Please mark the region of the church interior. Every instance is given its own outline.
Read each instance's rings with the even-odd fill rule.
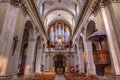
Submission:
[[[120,80],[120,0],[0,0],[0,80]]]

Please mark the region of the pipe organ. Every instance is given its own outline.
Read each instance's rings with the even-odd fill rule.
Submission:
[[[50,34],[48,34],[50,39],[49,43],[50,41],[50,47],[52,47],[56,49],[62,49],[66,48],[70,46],[70,34],[71,36],[70,32],[71,34],[69,25],[66,24],[62,22],[58,22],[51,24],[49,30],[48,29],[49,33]]]

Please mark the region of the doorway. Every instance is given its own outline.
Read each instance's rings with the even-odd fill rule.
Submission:
[[[55,55],[54,58],[54,66],[56,74],[57,73],[61,73],[62,75],[65,71],[66,64],[65,60],[66,62],[66,57],[64,55],[58,54],[59,55]]]

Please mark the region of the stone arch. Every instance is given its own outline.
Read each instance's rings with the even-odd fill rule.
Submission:
[[[92,33],[96,31],[95,21],[94,20],[90,20],[85,27],[85,31],[84,35],[85,33],[84,39],[84,43],[85,47],[84,45],[85,51],[86,52],[84,52],[86,56],[86,74],[89,75],[96,75],[96,70],[94,60],[93,54],[93,50],[92,41],[89,40],[89,36],[90,37]]]
[[[95,22],[92,20],[90,20],[86,27],[85,34],[87,35],[85,36],[86,38],[87,41],[88,39],[92,33],[96,30]]]
[[[89,39],[91,36],[97,29],[96,28],[95,21],[92,17],[92,20],[91,18],[86,27],[85,33],[85,37],[86,41],[91,41]],[[96,47],[97,46],[93,41],[92,44],[92,49]]]
[[[19,74],[22,75],[24,74],[26,69],[25,69],[27,61],[27,56],[30,55],[30,45],[33,46],[35,45],[33,44],[31,45],[30,41],[34,41],[33,42],[35,41],[34,36],[34,28],[32,22],[29,20],[27,20],[26,22],[25,20],[23,34],[22,43],[21,50],[20,63],[20,69]],[[24,46],[27,44],[27,47]],[[24,55],[25,53],[25,57]],[[28,55],[28,53],[29,53],[29,54]],[[32,56],[33,56],[33,55],[32,54]]]
[[[20,61],[20,69],[18,75],[23,75],[25,70],[26,59],[28,51],[28,44],[29,36],[29,32],[25,26],[23,33],[22,44],[21,48]]]
[[[34,38],[34,28],[32,23],[29,19],[28,21],[26,21],[25,25],[25,29],[27,29],[29,33],[29,38]]]

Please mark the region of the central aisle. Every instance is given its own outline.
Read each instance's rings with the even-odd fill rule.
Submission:
[[[57,74],[55,78],[55,80],[66,80],[64,76],[61,74]]]

